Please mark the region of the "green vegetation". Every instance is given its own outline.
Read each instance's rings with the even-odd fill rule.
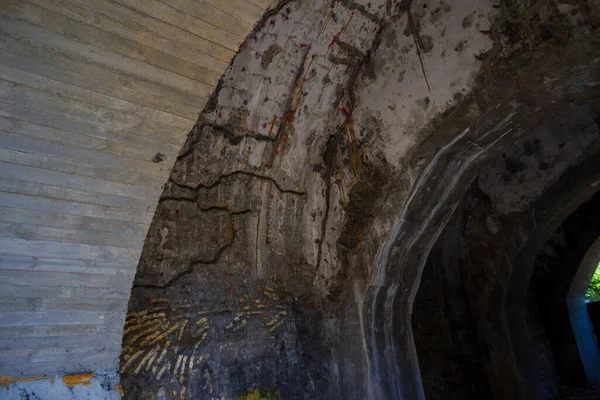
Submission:
[[[600,262],[599,262],[585,295],[586,302],[591,302],[600,301]]]

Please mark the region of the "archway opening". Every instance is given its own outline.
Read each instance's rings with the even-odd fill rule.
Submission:
[[[576,333],[592,334],[583,298],[600,256],[596,259],[591,272],[581,267],[583,256],[600,233],[593,229],[597,225],[600,195],[593,196],[597,186],[598,156],[597,128],[592,117],[598,114],[594,107],[587,105],[573,107],[555,120],[549,120],[513,147],[507,149],[481,169],[429,253],[414,302],[411,318],[412,330],[425,397],[435,399],[453,393],[464,399],[487,398],[528,398],[549,399],[561,394],[563,388],[587,388],[595,352],[582,350],[590,347],[589,343],[582,347]],[[580,300],[588,327],[576,326],[569,316],[578,314],[570,311],[571,298]],[[564,243],[565,255],[549,267],[544,261],[553,242]],[[584,286],[569,295],[571,281]],[[567,235],[567,243],[561,236]]]
[[[586,308],[596,343],[599,343],[600,333],[600,261],[599,261],[585,293]]]
[[[596,302],[600,301],[600,260],[597,265],[589,285],[586,291],[585,296],[586,302],[590,303],[592,302]]]

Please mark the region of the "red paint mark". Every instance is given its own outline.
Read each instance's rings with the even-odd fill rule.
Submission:
[[[268,127],[267,126],[267,123],[263,123],[262,126],[264,128]]]
[[[351,14],[352,17],[354,15],[354,11],[352,11]]]
[[[161,278],[164,277],[164,273],[160,273],[160,276]]]
[[[291,69],[291,72],[294,73],[296,71],[293,69]]]
[[[371,8],[371,3],[368,3],[367,8]]]
[[[247,44],[247,42],[248,38],[246,38],[240,46],[240,50],[242,50],[246,48]]]
[[[334,6],[334,5],[332,5],[331,7],[333,10]]]
[[[377,27],[376,25],[373,29],[373,31],[377,31]]]
[[[305,43],[301,43],[300,46],[302,48],[307,47],[307,44]]]
[[[292,204],[294,205],[296,201],[294,200],[296,199],[292,199]]]
[[[222,113],[220,112],[218,112],[218,117],[221,118],[222,117]]]
[[[251,146],[248,146],[248,150],[252,150]]]
[[[180,210],[178,209],[175,210],[177,216],[178,215],[180,214]]]
[[[268,9],[266,12],[267,14],[272,12],[275,11],[276,8],[270,8],[272,9]]]
[[[270,198],[273,199],[274,197],[273,193],[272,195],[271,193]]]
[[[199,160],[200,160],[200,156],[196,156],[196,159]]]
[[[284,177],[281,179],[284,181],[287,179]]]
[[[335,43],[335,40],[332,40],[329,45],[328,47],[331,49]]]
[[[275,20],[271,20],[270,23],[270,25],[274,26],[275,24]]]
[[[348,110],[345,108],[347,107],[343,107],[339,110],[345,115],[343,116],[348,116]]]

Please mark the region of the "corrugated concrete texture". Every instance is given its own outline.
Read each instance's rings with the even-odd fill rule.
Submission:
[[[0,375],[18,377],[115,368],[121,348],[122,329],[132,281],[142,245],[164,183],[188,132],[237,49],[267,7],[270,0],[0,0]]]

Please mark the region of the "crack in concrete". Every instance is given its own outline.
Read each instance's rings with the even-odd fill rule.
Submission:
[[[170,176],[169,181],[173,183],[177,186],[183,188],[197,192],[198,190],[203,189],[212,189],[222,183],[224,179],[232,177],[236,175],[243,175],[271,182],[281,193],[287,193],[296,195],[301,196],[305,196],[307,192],[295,189],[283,188],[274,178],[267,176],[258,174],[254,172],[246,170],[237,170],[229,173],[220,175],[218,179],[210,185],[206,185],[199,183],[195,186],[191,186],[178,182],[171,177]]]
[[[200,136],[204,127],[210,127],[218,132],[222,132],[222,136],[226,138],[231,145],[238,145],[244,138],[251,138],[259,141],[272,142],[276,141],[276,137],[271,137],[250,131],[242,135],[236,135],[234,127],[229,124],[225,124],[223,125],[204,121],[200,124],[195,126],[194,128],[197,132],[191,132],[197,136],[187,144],[188,149],[182,153],[178,155],[176,160],[178,161],[190,155],[195,149],[195,147],[200,139]]]
[[[232,229],[231,234],[231,240],[218,248],[210,259],[204,259],[200,258],[191,260],[188,265],[188,268],[175,276],[163,285],[150,283],[144,284],[133,284],[134,289],[135,288],[166,289],[172,286],[178,281],[184,277],[193,273],[194,271],[194,267],[198,265],[212,265],[217,264],[220,260],[221,256],[226,250],[232,246],[237,235],[237,230]],[[223,209],[229,212],[229,218],[231,218],[235,215],[240,215],[250,213],[253,211],[248,209],[239,210],[231,213],[225,206]],[[209,207],[202,211],[209,211],[212,209],[221,209],[220,205],[215,207]],[[190,201],[188,198],[183,201]],[[168,199],[171,200],[178,200],[176,199]],[[196,203],[199,208],[200,206]]]
[[[248,208],[237,210],[231,210],[230,204],[212,204],[208,206],[203,206],[195,199],[191,199],[183,197],[177,196],[166,196],[160,198],[158,202],[171,201],[181,201],[186,202],[193,203],[197,206],[199,210],[206,212],[218,210],[219,211],[226,211],[230,215],[240,215],[254,211]]]

